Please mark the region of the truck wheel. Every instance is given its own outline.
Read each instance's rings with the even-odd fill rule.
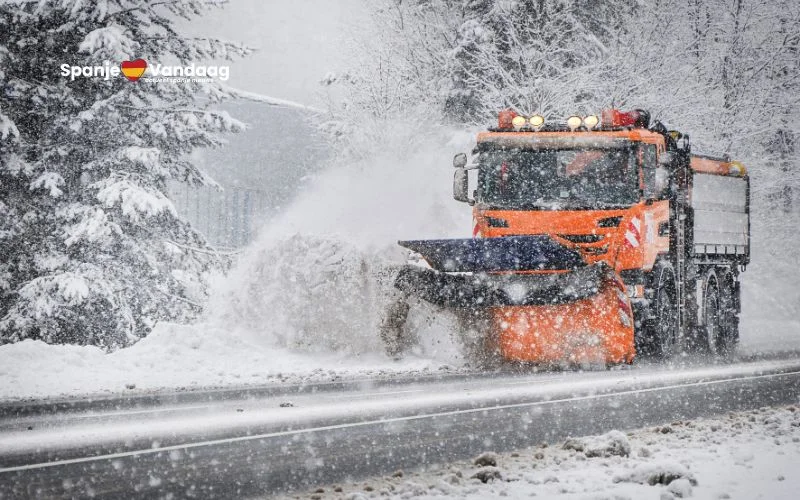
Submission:
[[[654,308],[655,318],[650,325],[651,351],[655,357],[666,359],[673,357],[679,350],[677,302],[675,273],[671,264],[662,261],[657,266],[654,273],[655,281],[655,287]]]
[[[721,308],[720,299],[720,288],[718,283],[716,274],[712,270],[707,274],[704,285],[703,300],[703,326],[702,330],[704,339],[709,353],[713,355],[719,355],[723,346],[723,336],[720,328],[721,324],[720,312]]]
[[[738,310],[738,291],[733,273],[727,272],[720,282],[720,313],[719,317],[720,333],[720,346],[719,354],[727,356],[732,354],[735,350],[739,340],[739,320],[737,312]]]

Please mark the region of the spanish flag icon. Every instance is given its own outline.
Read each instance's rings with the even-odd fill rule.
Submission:
[[[129,80],[134,82],[138,80],[144,73],[147,67],[147,62],[142,58],[130,61],[123,61],[121,64],[121,70],[124,76]]]

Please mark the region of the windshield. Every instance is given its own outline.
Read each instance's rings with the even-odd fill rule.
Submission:
[[[594,149],[512,149],[481,152],[479,159],[478,201],[491,208],[504,209],[585,209],[612,208],[630,206],[639,200],[639,187],[635,156],[630,148]]]

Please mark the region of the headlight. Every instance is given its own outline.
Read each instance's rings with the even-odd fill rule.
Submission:
[[[567,126],[573,131],[580,127],[583,121],[580,116],[570,116],[567,120]]]
[[[525,117],[521,116],[515,116],[512,120],[512,124],[515,129],[520,129],[525,125],[526,121],[527,121]]]

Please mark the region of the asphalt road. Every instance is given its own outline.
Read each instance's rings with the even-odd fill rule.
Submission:
[[[239,498],[280,492],[466,458],[487,450],[504,451],[564,438],[651,425],[750,408],[800,402],[800,359],[795,354],[785,359],[759,360],[728,365],[675,367],[645,366],[638,369],[572,373],[464,375],[433,379],[373,380],[181,394],[152,395],[130,398],[0,404],[0,498],[110,498],[155,497]]]

